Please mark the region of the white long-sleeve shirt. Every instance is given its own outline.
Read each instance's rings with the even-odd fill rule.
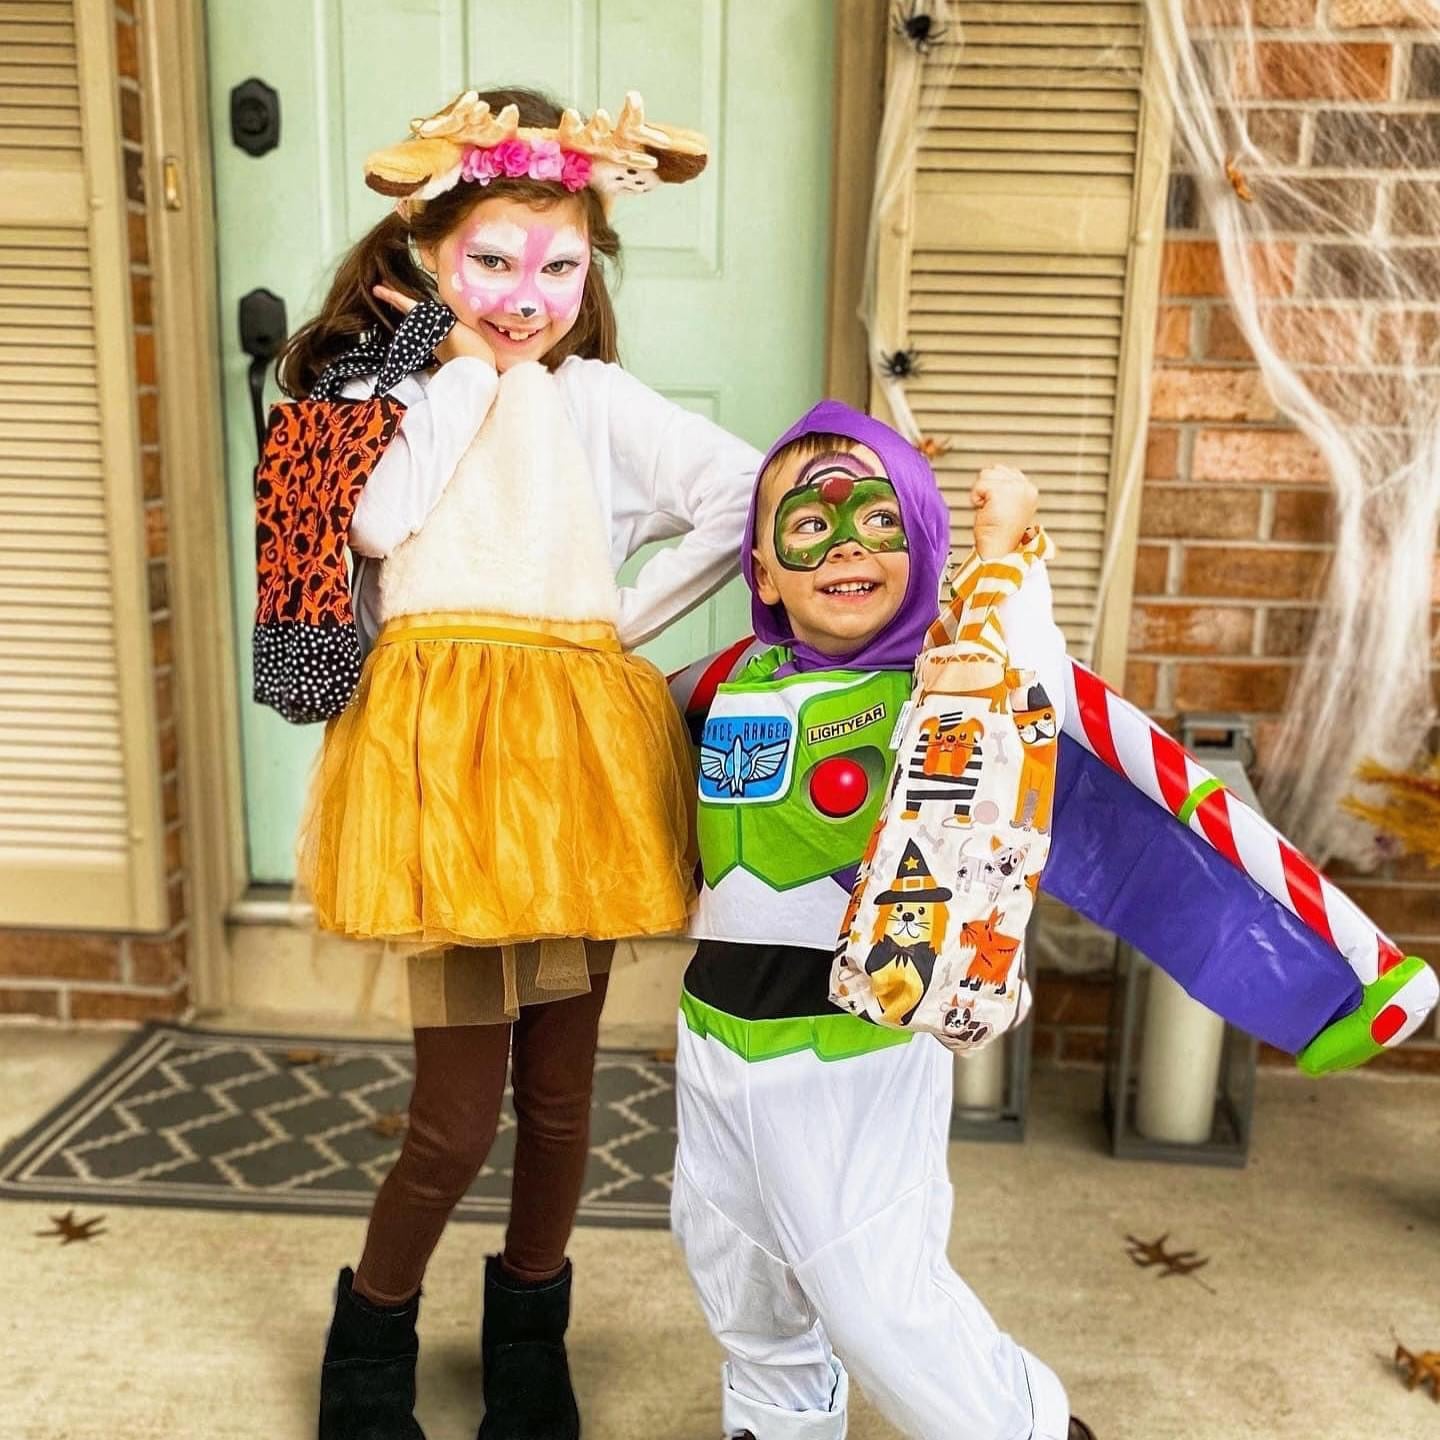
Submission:
[[[760,453],[712,422],[660,396],[617,365],[571,357],[555,371],[573,425],[587,458],[610,543],[610,558],[614,570],[646,543],[683,535],[679,544],[653,554],[631,585],[619,591],[619,636],[626,649],[637,647],[711,595],[735,572]],[[380,561],[423,526],[491,408],[499,381],[494,369],[479,359],[464,356],[446,363],[434,375],[413,374],[390,393],[408,408],[396,435],[365,486],[352,517],[349,544],[358,556]],[[362,559],[355,578],[355,607],[363,635],[372,637],[377,627],[378,567]],[[374,380],[359,379],[346,387],[347,396],[368,396]]]

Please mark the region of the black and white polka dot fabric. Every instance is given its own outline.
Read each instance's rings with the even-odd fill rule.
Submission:
[[[298,725],[325,721],[344,711],[360,682],[362,651],[355,624],[327,626],[289,621],[255,625],[252,638],[254,700],[276,710],[285,720]]]
[[[364,342],[330,364],[312,389],[310,399],[336,400],[346,382],[359,376],[376,374],[375,396],[386,394],[408,376],[425,369],[434,361],[434,351],[457,322],[457,316],[438,300],[419,302],[401,321],[393,335]]]

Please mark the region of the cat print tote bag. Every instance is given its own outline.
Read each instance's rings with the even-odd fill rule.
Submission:
[[[1052,551],[1041,531],[1020,552],[987,561],[973,554],[954,575],[952,598],[929,635],[917,663],[911,701],[899,723],[892,786],[862,861],[840,936],[831,977],[831,1002],[882,1025],[932,1033],[953,1050],[971,1050],[989,1042],[1023,1019],[1031,1001],[1025,974],[1024,937],[1048,853],[1058,745],[1057,715],[1035,673],[1014,667],[1000,622],[999,605],[1021,587],[1031,564]]]

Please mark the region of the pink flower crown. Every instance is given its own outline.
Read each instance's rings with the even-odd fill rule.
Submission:
[[[485,186],[495,179],[527,177],[536,180],[557,182],[572,193],[585,188],[591,181],[592,158],[583,152],[563,149],[556,139],[528,139],[516,136],[491,146],[470,145],[464,148],[459,179]]]

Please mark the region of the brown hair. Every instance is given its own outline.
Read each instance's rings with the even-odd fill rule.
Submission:
[[[808,432],[797,437],[776,450],[756,479],[755,534],[750,537],[750,548],[756,547],[763,521],[769,518],[765,501],[765,488],[784,463],[792,458],[805,459],[827,452],[847,452],[861,443],[853,437],[827,432]]]
[[[383,338],[394,332],[402,316],[372,294],[373,286],[382,285],[421,300],[437,298],[434,282],[417,261],[414,247],[436,245],[457,228],[481,200],[506,197],[537,208],[549,207],[570,196],[555,184],[522,177],[495,179],[486,187],[464,182],[420,206],[410,218],[394,212],[374,226],[341,261],[319,314],[288,339],[279,356],[277,375],[281,389],[293,398],[304,398],[330,363],[356,346],[368,330]],[[621,240],[610,224],[598,193],[589,186],[575,193],[583,208],[592,256],[575,325],[542,359],[552,370],[571,354],[611,362],[618,360],[617,328],[602,261],[618,267]],[[494,112],[514,103],[524,126],[553,127],[561,120],[561,108],[549,97],[528,89],[511,88],[479,92]]]
[[[837,433],[816,431],[803,433],[778,448],[769,458],[769,462],[760,478],[764,480],[785,462],[793,458],[809,458],[827,452],[846,453],[862,443],[854,437]]]

